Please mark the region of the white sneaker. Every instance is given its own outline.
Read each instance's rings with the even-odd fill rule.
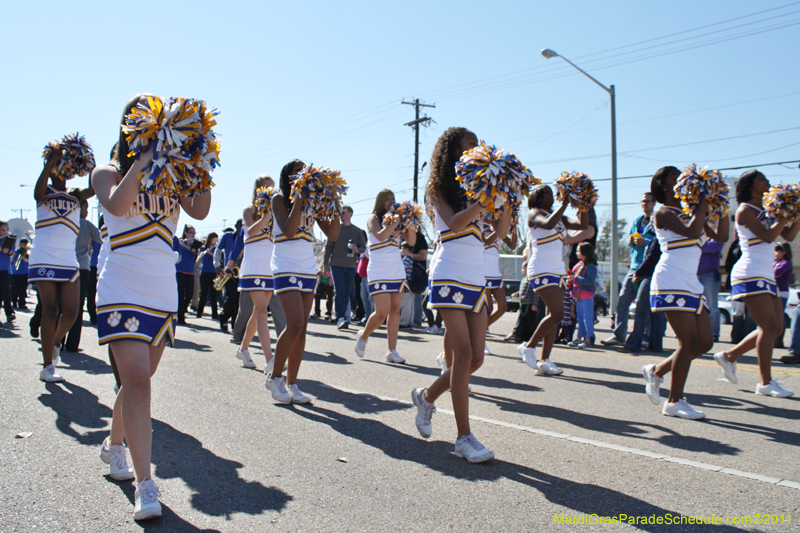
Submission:
[[[581,341],[580,339],[576,339],[568,343],[567,344],[567,345],[573,347],[577,347],[580,345]]]
[[[242,367],[249,368],[256,368],[255,364],[252,360],[248,349],[243,350],[237,347],[236,358],[242,361]]]
[[[271,359],[267,362],[265,366],[264,373],[265,375],[272,374],[272,373],[274,366],[274,356],[273,359]]]
[[[434,324],[434,325],[427,328],[423,330],[425,333],[432,334],[437,334],[441,333],[439,327]]]
[[[360,330],[357,334],[356,344],[354,349],[357,356],[360,357],[364,357],[367,344],[367,340],[362,338],[362,334],[363,334],[365,330]]]
[[[650,365],[646,365],[642,367],[643,376],[646,381],[646,393],[649,399],[653,404],[657,405],[661,402],[660,391],[660,387],[665,378],[659,377],[655,374],[656,364],[652,364]]]
[[[537,369],[536,350],[535,348],[528,347],[525,342],[518,347],[518,351],[522,357],[522,361],[526,363],[531,368]]]
[[[759,395],[769,396],[782,398],[786,397],[790,397],[794,395],[794,392],[784,389],[776,380],[772,380],[766,385],[757,384],[755,393]]]
[[[340,317],[337,321],[337,329],[348,329],[348,324],[347,320],[343,317]]]
[[[672,403],[665,401],[662,410],[662,415],[694,420],[701,419],[705,417],[704,413],[696,410],[690,406],[685,398],[681,398],[678,402]]]
[[[714,358],[717,363],[721,366],[725,376],[728,380],[730,382],[735,384],[738,383],[738,378],[736,375],[736,362],[731,362],[727,361],[726,357],[726,353],[723,351],[714,354]]]
[[[135,493],[134,519],[139,520],[160,517],[162,513],[161,505],[158,499],[161,494],[157,487],[152,479],[147,479],[138,484]]]
[[[609,346],[618,345],[622,344],[622,341],[621,341],[614,336],[613,336],[601,341],[601,343],[605,346]]]
[[[303,404],[310,403],[313,399],[300,391],[296,383],[289,385],[288,390],[288,394],[291,399],[291,403]]]
[[[432,414],[436,411],[436,407],[432,404],[430,404],[424,400],[424,388],[417,388],[412,391],[412,402],[418,408],[415,423],[420,435],[425,438],[429,438],[432,433],[432,425],[431,420]]]
[[[441,374],[445,374],[443,373],[448,369],[447,365],[444,351],[437,355],[436,360],[436,361],[439,366],[441,370]]]
[[[492,355],[492,353],[489,348],[488,345],[485,344],[484,351],[484,355]]]
[[[390,363],[401,364],[405,363],[407,361],[403,357],[402,358],[396,350],[390,350],[386,356],[386,361]]]
[[[59,343],[54,346],[52,357],[52,364],[54,367],[58,365],[60,361],[60,352],[62,347]]]
[[[470,433],[457,439],[454,452],[457,457],[463,458],[472,463],[479,463],[494,459],[494,453],[486,448]]]
[[[59,374],[56,371],[53,365],[48,365],[41,370],[39,378],[41,381],[54,383],[57,382],[63,382],[64,378]]]
[[[126,454],[127,448],[123,445],[109,445],[109,439],[107,436],[101,445],[100,457],[103,462],[110,465],[110,477],[116,480],[130,480],[135,478],[134,469],[128,465]]]
[[[548,359],[548,360],[539,361],[537,365],[537,374],[544,375],[549,375],[554,376],[563,374],[563,370],[558,367]]]
[[[271,374],[267,374],[265,382],[265,387],[270,391],[273,398],[277,403],[288,404],[292,403],[292,399],[285,387],[285,379],[283,376],[273,379]]]

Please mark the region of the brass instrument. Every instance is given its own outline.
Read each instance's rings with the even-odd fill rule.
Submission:
[[[20,249],[20,252],[15,263],[15,269],[19,269],[20,265],[22,261],[29,262],[29,251],[26,247],[25,249]]]
[[[226,284],[229,278],[225,275],[225,271],[222,271],[214,280],[214,289],[218,291],[222,290]],[[239,267],[235,266],[231,268],[232,272],[232,277],[239,277]]]

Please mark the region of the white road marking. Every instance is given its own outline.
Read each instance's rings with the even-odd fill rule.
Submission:
[[[665,461],[703,470],[721,473],[789,488],[800,490],[800,483],[792,481],[726,467],[649,451],[561,433],[474,415],[470,415],[471,420],[554,438],[561,439],[577,443],[645,457],[660,461]],[[329,385],[323,385],[327,387],[349,393],[377,398],[381,400],[395,402],[412,407],[412,402],[342,387],[336,387]],[[437,407],[437,412],[454,416],[454,411]]]

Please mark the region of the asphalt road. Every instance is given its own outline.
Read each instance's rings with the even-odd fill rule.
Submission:
[[[414,331],[401,333],[398,349],[408,365],[385,364],[385,335],[381,330],[372,337],[363,361],[353,354],[355,330],[339,331],[330,323],[311,321],[299,386],[316,400],[308,406],[277,406],[264,388],[264,360],[258,347],[252,351],[259,370],[244,370],[234,356],[235,347],[210,319],[189,319],[189,327],[179,327],[177,347],[167,350],[153,384],[153,472],[162,493],[163,518],[137,524],[132,517],[133,484],[111,480],[97,452],[109,429],[114,383],[105,348],[98,347],[94,327],[84,327],[80,353],[62,353],[64,384],[44,384],[37,379],[42,357],[28,333],[29,314],[19,313],[17,321],[0,329],[0,429],[0,532],[219,531],[395,532],[402,531],[567,531],[583,527],[591,531],[798,531],[800,522],[800,398],[774,399],[753,394],[758,377],[753,355],[741,359],[738,386],[727,382],[709,354],[694,363],[685,392],[691,404],[708,415],[702,422],[667,418],[645,397],[641,366],[660,359],[656,354],[622,354],[609,348],[555,350],[553,360],[566,371],[559,377],[539,377],[518,358],[515,344],[501,342],[516,316],[509,314],[493,326],[488,345],[493,353],[471,381],[472,432],[497,455],[495,461],[475,466],[453,456],[455,425],[447,395],[440,399],[430,440],[418,437],[409,391],[430,384],[438,372],[435,360],[443,338]],[[800,370],[775,363],[775,377],[800,396]],[[625,518],[625,523],[569,525],[590,516]],[[689,525],[687,517],[721,518],[721,525]],[[597,338],[607,337],[608,319],[602,320]],[[629,517],[657,522],[632,525]],[[779,524],[762,525],[758,513]],[[664,347],[676,347],[670,335]]]

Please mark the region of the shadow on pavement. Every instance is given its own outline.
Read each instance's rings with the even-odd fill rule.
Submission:
[[[327,352],[324,354],[314,352],[304,351],[303,357],[303,361],[308,361],[323,362],[331,364],[346,365],[354,364],[347,359],[331,352]]]
[[[572,510],[571,516],[587,515],[610,516],[681,516],[679,512],[663,508],[615,490],[588,483],[581,483],[550,475],[526,466],[500,460],[495,460],[479,465],[471,465],[453,455],[453,443],[441,441],[428,441],[405,434],[374,419],[355,418],[311,404],[297,406],[296,412],[307,419],[328,425],[337,432],[380,450],[393,459],[417,463],[447,476],[468,481],[496,481],[504,478],[539,491],[548,501]],[[727,526],[705,525],[703,531],[735,532],[744,530]],[[662,532],[669,529],[662,525],[652,524],[637,524],[637,528],[644,531]],[[413,415],[409,412],[409,425],[413,423]],[[335,394],[347,394],[337,390]],[[366,396],[362,401],[370,401]]]
[[[112,415],[112,409],[99,402],[98,397],[86,389],[71,383],[65,382],[61,384],[51,383],[44,384],[48,394],[42,394],[37,398],[43,405],[53,410],[57,416],[55,423],[58,430],[81,444],[91,446],[99,446],[108,434],[108,420]],[[78,432],[72,425],[94,430],[84,434]]]
[[[180,478],[193,493],[191,500],[192,507],[205,514],[213,516],[223,516],[229,519],[235,513],[257,515],[267,511],[281,511],[293,497],[274,487],[266,487],[257,481],[248,481],[240,478],[237,470],[245,465],[238,462],[222,458],[204,448],[201,442],[193,436],[181,432],[166,423],[154,419],[152,423],[153,427],[153,440],[152,459],[156,479]],[[168,502],[170,497],[161,498]]]

